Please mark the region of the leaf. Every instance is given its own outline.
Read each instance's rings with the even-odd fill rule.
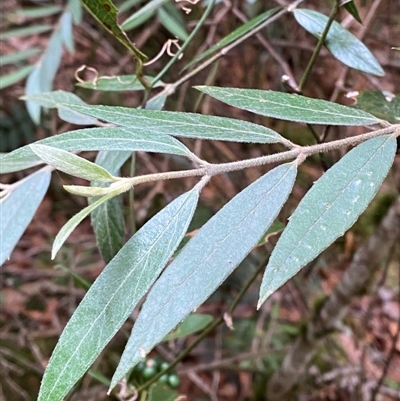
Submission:
[[[202,114],[163,111],[155,110],[137,109],[121,107],[101,106],[66,105],[64,106],[81,113],[132,129],[142,131],[151,137],[156,134],[159,135],[170,135],[182,137],[219,140],[243,142],[268,143],[285,142],[286,140],[273,130],[262,126],[244,121],[222,117],[201,115]],[[350,110],[354,113],[354,109]]]
[[[32,48],[25,50],[19,51],[12,53],[5,54],[0,56],[0,66],[8,65],[9,64],[16,64],[29,58],[37,54],[41,51],[41,49],[36,47],[32,47]]]
[[[0,265],[2,265],[10,255],[15,246],[33,217],[43,198],[46,192],[50,182],[51,172],[47,169],[42,169],[13,185],[12,191],[6,196],[0,198],[0,205],[1,209],[0,218],[0,234],[1,238],[0,257]]]
[[[136,322],[112,381],[111,388],[115,386],[131,368],[189,314],[206,300],[239,264],[251,250],[276,217],[292,189],[296,174],[296,163],[289,163],[277,167],[253,183],[237,195],[206,223],[181,251],[156,282],[149,293]]]
[[[117,14],[118,10],[113,3],[109,0],[80,0],[93,17],[109,32],[134,54],[136,58],[142,61],[147,61],[147,56],[138,49],[129,39],[125,32],[121,28],[117,21]]]
[[[171,387],[164,383],[157,382],[151,386],[150,387],[148,392],[148,396],[145,401],[179,401],[180,396],[179,395],[177,391],[172,389]]]
[[[118,76],[107,76],[99,77],[96,81],[92,80],[78,83],[75,85],[81,87],[88,89],[103,91],[135,91],[144,90],[144,87],[141,82],[137,79],[136,75],[122,75]],[[157,81],[153,87],[160,87],[166,85],[161,81]],[[145,76],[145,79],[151,83],[154,77],[149,76]]]
[[[31,36],[42,33],[47,32],[52,30],[52,26],[47,24],[44,24],[40,25],[36,25],[22,28],[18,28],[1,33],[0,34],[0,40],[2,41],[6,40],[10,38],[22,37],[27,36]]]
[[[353,0],[347,0],[344,4],[345,9],[361,24],[362,24],[362,21],[359,15],[358,10]]]
[[[333,21],[325,41],[325,45],[332,54],[340,61],[344,64],[355,69],[371,74],[379,76],[383,76],[384,72],[378,61],[364,44],[356,37],[335,21]],[[304,9],[295,9],[293,12],[298,23],[307,31],[318,39],[321,35],[328,21],[326,16],[316,11]]]
[[[72,15],[73,19],[73,23],[77,25],[81,23],[82,19],[82,14],[83,14],[81,5],[80,0],[68,0],[68,6]]]
[[[20,21],[21,19],[36,18],[40,18],[56,14],[62,11],[61,7],[57,5],[49,5],[51,6],[37,7],[25,7],[17,10],[8,15],[9,19],[16,22]]]
[[[358,109],[360,109],[370,113],[374,115],[378,118],[385,120],[391,123],[395,124],[400,122],[400,94],[393,94],[385,92],[377,91],[361,91],[354,99],[356,102],[354,106]]]
[[[175,330],[166,336],[164,337],[163,341],[168,341],[180,338],[182,338],[199,331],[203,329],[207,326],[213,321],[213,316],[206,314],[193,313],[186,317],[183,322],[179,324]]]
[[[120,188],[115,188],[115,190],[100,198],[96,201],[92,203],[70,219],[61,229],[57,235],[54,241],[52,250],[52,254],[51,258],[54,259],[56,254],[74,229],[78,226],[80,222],[94,210],[99,206],[113,197],[118,195],[130,189],[126,185],[124,186],[125,182],[115,182]]]
[[[75,51],[75,47],[73,35],[73,20],[72,13],[69,11],[65,11],[62,15],[59,22],[60,26],[60,32],[63,44],[70,53],[74,53]]]
[[[241,26],[233,31],[217,43],[201,54],[197,56],[186,66],[185,66],[184,70],[215,52],[219,50],[245,35],[252,30],[275,14],[279,9],[277,6],[259,15]]]
[[[157,9],[157,15],[159,20],[164,27],[174,36],[184,41],[188,39],[188,34],[184,26],[177,20],[173,14],[168,11],[165,6]],[[171,4],[170,2],[166,4]]]
[[[392,136],[383,136],[366,141],[349,152],[317,181],[304,197],[291,217],[288,224],[273,251],[264,275],[261,287],[258,307],[277,289],[298,272],[301,268],[314,259],[348,229],[352,226],[374,197],[393,162],[396,150],[396,139]]]
[[[46,163],[61,171],[71,175],[92,181],[109,182],[114,180],[114,177],[106,170],[98,165],[78,156],[64,150],[44,145],[32,144],[30,147],[36,155],[42,159]]]
[[[58,401],[62,399],[89,367],[122,325],[139,301],[148,290],[173,253],[186,231],[198,201],[199,189],[195,188],[176,199],[145,224],[125,245],[106,267],[94,283],[78,307],[65,328],[55,349],[45,372],[40,391],[38,401]]]
[[[129,131],[123,128],[115,127],[108,127],[106,128],[92,128],[77,130],[54,136],[35,142],[35,144],[47,145],[68,151],[90,151],[109,150],[142,151],[180,155],[188,157],[191,153],[185,146],[174,138],[163,134],[153,134],[150,139],[147,133],[139,131],[135,132]],[[0,156],[0,173],[2,174],[19,170],[35,166],[41,164],[42,160],[36,155],[28,145],[18,149],[10,153]]]
[[[71,110],[63,108],[62,105],[64,103],[75,104],[81,104],[85,105],[86,103],[79,98],[79,97],[72,93],[60,90],[56,91],[46,92],[21,97],[21,99],[35,103],[36,103],[43,107],[50,108],[57,108],[59,117],[63,120],[77,125],[96,125],[100,122],[97,119],[89,117]]]
[[[357,126],[377,124],[380,120],[368,113],[345,106],[323,100],[310,98],[298,95],[272,91],[257,90],[249,89],[225,88],[202,86],[197,86],[196,89],[217,99],[232,106],[258,114],[279,119],[313,124],[332,125],[346,125]]]
[[[121,27],[125,30],[129,30],[134,28],[144,22],[152,16],[156,10],[170,0],[151,0],[144,6],[140,8],[137,12],[132,15],[122,23]]]
[[[97,245],[105,262],[108,263],[122,247],[124,243],[125,228],[124,223],[124,217],[122,201],[122,197],[118,196],[113,198],[96,208],[91,214],[91,223],[95,234]],[[117,175],[120,168],[129,157],[131,156],[132,152],[120,151],[111,152],[103,151],[98,154],[96,159],[96,163],[110,171],[113,175]],[[92,184],[93,185],[102,185],[100,184]]]
[[[36,64],[34,69],[28,78],[26,85],[26,96],[30,96],[42,92],[47,92],[51,90],[53,81],[60,63],[62,54],[62,41],[60,32],[57,30],[53,32],[46,50],[40,59]],[[38,125],[40,121],[40,108],[37,104],[33,104],[28,101],[27,104],[27,109],[33,121]]]
[[[12,72],[11,73],[0,76],[0,90],[1,90],[18,82],[23,79],[30,74],[34,67],[29,65],[30,66],[25,66]]]

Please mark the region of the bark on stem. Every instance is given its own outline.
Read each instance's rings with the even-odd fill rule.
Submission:
[[[318,345],[330,332],[338,327],[347,310],[353,298],[362,294],[366,291],[373,275],[380,267],[381,260],[395,244],[400,242],[400,195],[393,204],[377,229],[356,252],[350,265],[328,299],[321,308],[309,322],[305,331],[297,340],[286,356],[280,369],[271,378],[267,384],[267,401],[284,400],[286,395],[298,384],[306,372],[307,366],[314,355]]]

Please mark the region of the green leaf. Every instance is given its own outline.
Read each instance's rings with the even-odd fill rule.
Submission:
[[[122,197],[118,196],[111,199],[101,205],[92,212],[91,217],[91,223],[95,234],[97,245],[105,262],[108,263],[122,247],[124,243],[124,237],[125,233]],[[113,175],[117,175],[120,168],[129,157],[131,156],[132,152],[122,151],[101,151],[96,158],[96,163],[110,171]],[[101,186],[103,184],[92,183],[92,185]]]
[[[21,97],[21,99],[35,103],[36,103],[43,107],[48,108],[57,108],[59,117],[63,120],[77,125],[95,125],[99,123],[97,119],[89,117],[71,110],[62,107],[62,103],[77,104],[81,104],[85,105],[86,103],[79,98],[79,97],[72,93],[60,90],[56,91],[46,92]]]
[[[296,174],[296,163],[289,163],[277,167],[253,183],[237,195],[206,223],[181,251],[159,278],[149,293],[136,322],[112,381],[111,388],[159,342],[190,313],[205,301],[239,264],[251,250],[276,217],[292,189]]]
[[[56,14],[62,11],[61,7],[57,5],[49,5],[51,6],[37,7],[26,7],[19,9],[12,13],[8,15],[8,19],[17,21],[21,19],[36,18],[40,18]]]
[[[364,44],[356,37],[335,21],[333,21],[324,44],[332,54],[340,61],[344,64],[355,69],[371,74],[379,76],[383,76],[384,72],[378,61]],[[304,9],[295,9],[293,12],[298,23],[307,31],[317,38],[319,38],[328,22],[328,18],[324,15],[316,11]]]
[[[104,76],[99,78],[95,81],[93,80],[77,83],[76,86],[82,87],[88,89],[103,91],[135,91],[144,90],[144,87],[141,82],[137,79],[136,75],[123,75],[119,76],[112,76],[108,77]],[[160,87],[165,85],[162,81],[158,81],[153,87]],[[145,79],[151,83],[154,77],[149,76],[145,76]]]
[[[197,187],[172,202],[144,225],[125,245],[106,267],[94,283],[78,307],[65,328],[55,349],[45,372],[40,391],[38,401],[60,401],[85,372],[119,329],[162,270],[186,232],[188,226],[197,204],[199,191]]]
[[[41,24],[43,25],[38,25],[21,28],[18,28],[1,33],[0,34],[0,40],[2,41],[6,40],[10,38],[22,37],[27,36],[31,36],[50,31],[52,30],[52,26],[47,24]]]
[[[149,388],[148,397],[145,401],[175,401],[179,400],[179,393],[175,390],[174,390],[168,385],[163,383],[157,382]]]
[[[33,48],[12,53],[6,54],[0,56],[0,66],[2,66],[10,64],[16,64],[29,58],[37,54],[41,51],[41,49],[36,47],[31,47]]]
[[[73,176],[79,177],[90,181],[109,182],[114,180],[114,178],[108,171],[96,164],[76,155],[63,150],[45,145],[33,144],[29,145],[33,152],[45,162],[57,169]]]
[[[191,153],[182,143],[168,135],[154,133],[150,139],[147,133],[138,131],[134,132],[118,127],[108,127],[106,128],[92,128],[77,130],[47,138],[36,142],[35,144],[47,145],[68,151],[88,151],[111,150],[118,151],[122,150],[129,151],[143,151],[161,153],[174,154],[188,157]],[[28,145],[18,149],[10,153],[0,156],[0,173],[2,174],[20,170],[42,164],[42,160],[36,155]]]
[[[265,127],[244,121],[214,116],[208,116],[199,114],[128,108],[122,107],[100,106],[68,105],[64,105],[72,110],[116,124],[132,129],[142,131],[151,137],[156,134],[161,135],[172,135],[182,137],[243,142],[268,143],[285,142],[286,140],[273,130]],[[350,110],[354,113],[354,109]]]
[[[34,67],[29,65],[30,66],[25,66],[19,69],[8,74],[7,74],[0,76],[0,90],[1,90],[18,82],[23,79],[30,74]]]
[[[216,44],[214,45],[203,53],[194,58],[187,66],[185,66],[184,70],[215,52],[219,50],[245,35],[246,34],[262,23],[267,20],[279,10],[279,8],[275,7],[259,15],[253,19],[247,22],[238,28],[233,31]]]
[[[203,329],[213,321],[213,316],[206,314],[193,313],[184,319],[183,322],[179,324],[175,330],[166,336],[164,337],[163,341],[168,341],[180,338],[182,338],[199,331]]]
[[[48,169],[43,169],[14,184],[12,189],[9,188],[10,193],[0,198],[0,205],[1,209],[0,218],[0,234],[1,238],[0,255],[0,266],[4,263],[10,255],[15,246],[33,217],[43,198],[46,192],[50,182],[51,173]]]
[[[358,10],[353,0],[347,0],[344,4],[345,9],[361,24],[362,24],[362,21],[359,15]]]
[[[121,27],[125,30],[129,30],[134,28],[144,22],[152,16],[156,10],[170,0],[151,0],[144,6],[140,8],[137,12],[132,15],[122,23]]]
[[[81,0],[85,7],[100,24],[117,39],[134,54],[136,58],[142,61],[146,61],[148,59],[147,56],[138,49],[136,47],[129,39],[125,32],[121,28],[117,21],[117,14],[118,10],[113,3],[109,0]]]
[[[232,106],[258,114],[279,119],[313,124],[332,125],[346,125],[357,126],[377,124],[380,120],[368,113],[345,106],[323,100],[315,99],[293,94],[271,91],[231,88],[225,88],[201,86],[196,86],[198,90]]]
[[[162,7],[157,10],[157,15],[159,20],[164,27],[174,36],[184,41],[188,38],[188,34],[184,26],[176,19],[174,15],[170,14],[166,7]],[[172,3],[167,3],[170,4]]]
[[[396,150],[396,139],[392,136],[383,136],[369,140],[353,149],[321,177],[308,192],[304,197],[291,217],[272,254],[264,275],[260,292],[259,306],[277,289],[298,272],[301,268],[314,259],[326,248],[352,226],[374,197],[393,162]]]
[[[355,107],[370,113],[378,118],[385,120],[391,123],[395,124],[400,122],[400,94],[394,94],[378,91],[363,91],[353,98],[356,102]]]

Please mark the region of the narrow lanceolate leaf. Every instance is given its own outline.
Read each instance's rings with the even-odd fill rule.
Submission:
[[[29,176],[16,184],[9,194],[3,196],[0,200],[0,206],[1,210],[0,217],[0,265],[2,265],[10,255],[12,251],[28,225],[41,202],[46,192],[50,182],[51,173],[48,169],[43,169]]]
[[[120,250],[124,243],[125,228],[122,198],[121,196],[116,196],[101,205],[91,213],[91,222],[95,235],[98,247],[105,262],[108,263],[116,254]],[[120,168],[129,157],[131,156],[132,152],[120,151],[101,151],[96,158],[96,163],[107,169],[114,175],[118,175]],[[92,183],[92,185],[101,186],[104,184]],[[98,189],[105,189],[103,188],[95,188]]]
[[[118,151],[141,151],[172,154],[189,157],[191,153],[182,143],[168,135],[154,133],[151,137],[145,132],[140,131],[134,132],[125,128],[113,127],[106,128],[92,128],[76,130],[44,139],[36,142],[35,144],[45,145],[68,151],[97,151],[101,150]],[[35,166],[43,163],[42,159],[38,157],[28,145],[6,154],[0,156],[0,173],[2,174],[20,170]]]
[[[111,192],[92,203],[77,214],[69,220],[67,222],[61,229],[57,235],[54,241],[52,249],[52,259],[54,259],[56,254],[74,229],[78,226],[80,222],[94,210],[103,203],[107,201],[113,197],[118,195],[124,191],[117,191]],[[129,190],[129,187],[124,190]],[[120,184],[119,182],[115,184]]]
[[[374,197],[393,162],[396,150],[396,139],[391,136],[382,136],[368,141],[353,149],[321,177],[304,197],[291,217],[272,254],[264,275],[260,292],[259,306],[277,289],[293,276],[304,266],[315,258],[336,239],[352,226]]]
[[[0,90],[5,89],[5,88],[14,84],[25,78],[34,68],[35,67],[28,65],[30,66],[25,66],[12,72],[11,73],[0,76]]]
[[[57,344],[43,378],[38,401],[60,401],[82,376],[122,325],[142,297],[156,279],[175,250],[185,233],[195,210],[199,196],[198,187],[176,199],[145,224],[125,245],[106,267],[92,286],[68,323]]]
[[[324,44],[332,54],[340,61],[344,64],[355,69],[371,74],[379,76],[383,76],[384,72],[379,63],[367,47],[356,37],[335,21],[333,21]],[[295,9],[293,12],[298,23],[307,31],[317,38],[320,37],[328,21],[328,17],[316,11],[305,9]]]
[[[165,3],[169,0],[150,0],[142,7],[136,12],[123,22],[121,26],[124,30],[128,30],[132,29],[145,21],[152,16],[155,11]]]
[[[345,106],[323,100],[315,99],[293,94],[279,92],[248,89],[228,88],[197,86],[198,90],[232,106],[258,114],[279,119],[313,124],[332,125],[347,125],[356,126],[378,124],[380,120],[368,113]]]
[[[59,30],[55,30],[52,34],[46,50],[40,59],[36,64],[34,69],[29,76],[26,83],[26,88],[25,92],[27,96],[33,95],[38,93],[51,91],[53,81],[61,61],[62,53],[62,38]],[[40,121],[40,106],[27,100],[26,104],[28,111],[33,121],[38,125]]]
[[[57,169],[73,176],[82,178],[91,181],[108,182],[113,181],[114,177],[106,170],[98,165],[74,154],[68,152],[64,150],[45,145],[37,144],[30,145],[30,147],[35,154],[46,163]]]
[[[236,196],[204,225],[182,250],[153,286],[142,308],[111,384],[111,388],[115,386],[133,366],[186,317],[190,313],[205,301],[240,263],[251,250],[276,217],[292,189],[296,174],[296,164],[290,163],[277,167],[256,181]]]
[[[62,108],[61,103],[80,104],[86,104],[79,97],[72,93],[60,90],[57,91],[47,92],[43,92],[36,94],[21,97],[21,99],[34,103],[47,108],[57,108],[59,117],[65,121],[75,124],[80,125],[96,125],[99,123],[97,119],[83,115],[74,111],[67,109]]]
[[[148,57],[135,47],[135,46],[129,39],[125,32],[121,28],[117,21],[117,16],[118,10],[113,3],[109,0],[81,0],[81,1],[94,18],[100,22],[100,24],[134,54],[138,59],[143,61],[147,61]]]
[[[205,58],[243,36],[256,27],[268,19],[280,9],[277,7],[264,12],[241,26],[222,39],[217,43],[203,53],[193,59],[184,69],[188,68],[194,64]]]
[[[221,117],[204,115],[192,113],[181,113],[155,110],[137,109],[122,107],[98,106],[72,105],[63,105],[73,110],[112,123],[132,129],[144,132],[152,138],[154,134],[161,135],[170,135],[181,137],[244,142],[267,143],[285,142],[284,138],[274,131],[262,126],[244,121]]]

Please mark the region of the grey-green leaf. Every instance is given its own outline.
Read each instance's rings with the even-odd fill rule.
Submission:
[[[69,220],[65,224],[58,233],[54,241],[52,249],[52,254],[51,258],[54,259],[56,254],[74,229],[78,226],[80,222],[94,210],[102,204],[117,195],[112,192],[100,198],[83,209]]]
[[[142,151],[174,154],[188,157],[191,153],[184,145],[174,138],[170,136],[161,134],[154,134],[150,137],[147,133],[139,131],[133,132],[123,128],[115,127],[109,127],[105,128],[92,128],[77,130],[54,136],[38,141],[35,144],[47,145],[68,151],[90,151],[109,150]],[[41,164],[42,160],[36,155],[28,145],[9,153],[0,156],[0,174],[21,170]]]
[[[182,137],[219,140],[243,142],[268,143],[285,142],[286,140],[273,130],[262,126],[245,121],[215,116],[210,116],[192,113],[181,113],[155,110],[137,109],[122,107],[100,106],[68,105],[63,105],[75,111],[135,130],[144,132],[151,137],[156,134],[159,135],[170,135]]]
[[[1,90],[18,82],[28,76],[34,68],[34,67],[29,65],[20,68],[10,73],[0,76],[0,90]]]
[[[260,238],[274,220],[292,189],[296,175],[296,163],[289,163],[277,167],[253,183],[237,195],[206,223],[181,251],[153,286],[134,325],[130,338],[112,380],[111,389],[115,386],[131,368],[189,314],[206,300],[239,264],[257,243]]]
[[[41,158],[44,162],[65,173],[91,181],[108,182],[112,182],[114,177],[106,170],[100,166],[74,154],[68,152],[57,148],[39,144],[31,144],[30,147],[37,156]]]
[[[332,125],[347,125],[356,126],[378,124],[380,120],[368,113],[345,106],[323,100],[315,99],[293,94],[271,91],[267,91],[251,89],[225,88],[201,86],[196,86],[197,89],[223,102],[235,107],[250,111],[254,113],[279,119],[313,124]]]
[[[85,372],[122,325],[142,297],[147,291],[165,265],[184,236],[197,204],[199,194],[197,186],[194,189],[176,199],[145,224],[125,245],[106,267],[92,286],[68,323],[61,336],[48,365],[42,383],[38,401],[60,401]]]
[[[39,171],[18,182],[8,195],[0,199],[0,205],[1,209],[0,218],[0,234],[1,238],[0,257],[0,265],[2,265],[10,255],[15,246],[33,217],[43,198],[49,185],[51,174],[50,170],[46,168]]]
[[[61,61],[62,51],[62,41],[60,31],[57,30],[53,32],[46,50],[38,62],[36,63],[35,68],[28,77],[26,85],[26,95],[29,96],[43,92],[47,92],[51,90],[53,81]],[[27,101],[27,109],[33,121],[38,124],[40,121],[40,106]]]
[[[228,45],[237,39],[243,36],[256,27],[268,19],[277,12],[280,8],[275,7],[259,15],[241,26],[233,31],[203,53],[193,59],[184,69],[186,69],[217,51]]]
[[[98,125],[98,120],[94,118],[76,112],[62,107],[62,103],[77,104],[86,104],[79,97],[72,93],[60,90],[56,91],[44,92],[27,96],[23,96],[22,99],[28,101],[32,103],[36,103],[43,107],[48,108],[57,108],[59,117],[63,120],[77,125]]]
[[[352,226],[374,197],[393,162],[396,150],[396,139],[392,136],[382,136],[370,140],[356,147],[345,156],[322,176],[306,194],[291,217],[271,256],[263,278],[260,293],[259,306],[277,289],[293,276],[304,266],[315,258],[336,239]]]
[[[116,196],[101,205],[91,213],[91,222],[95,235],[97,244],[102,256],[106,263],[110,261],[122,247],[124,242],[124,218],[122,200],[122,196]],[[133,152],[127,151],[100,151],[96,158],[96,163],[110,171],[113,175],[117,175],[120,168]],[[99,183],[93,183],[91,185],[100,186],[104,185]]]
[[[383,76],[384,72],[379,63],[367,47],[356,37],[337,22],[333,21],[324,44],[332,54],[340,61],[344,64],[355,69],[371,74],[379,76]],[[305,9],[295,9],[293,12],[298,23],[307,31],[317,38],[320,37],[328,21],[328,17],[316,11]]]
[[[34,47],[28,49],[6,54],[0,56],[0,66],[3,66],[9,64],[16,64],[29,58],[35,55],[40,52],[40,48]]]

